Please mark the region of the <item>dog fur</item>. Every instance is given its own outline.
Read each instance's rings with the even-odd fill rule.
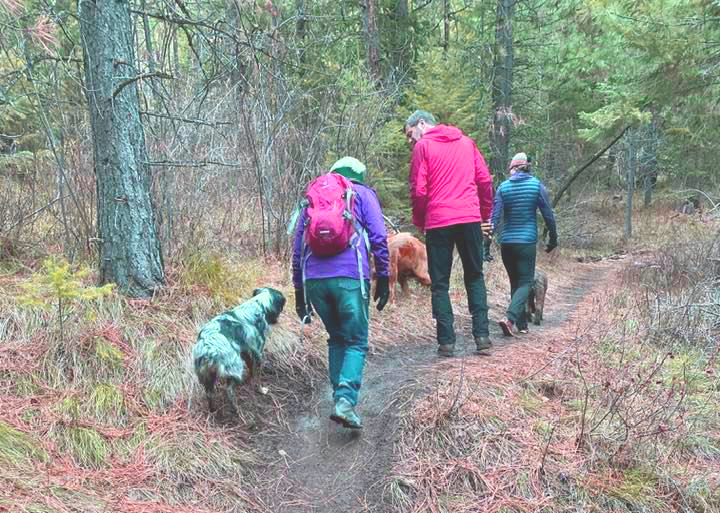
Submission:
[[[540,325],[543,318],[543,312],[548,283],[546,272],[536,269],[534,283],[529,295],[526,307],[527,317],[528,321],[532,321],[536,325]]]
[[[262,360],[266,337],[272,324],[275,324],[287,301],[280,291],[270,288],[259,288],[254,290],[252,298],[234,308],[216,316],[202,327],[192,351],[195,372],[199,381],[204,387],[210,410],[215,411],[213,396],[216,384],[220,381],[225,382],[225,391],[235,412],[239,412],[234,387],[247,381],[259,367]]]
[[[431,283],[428,271],[427,253],[425,245],[419,240],[407,232],[401,232],[388,237],[388,244],[390,259],[390,275],[389,279],[390,297],[390,302],[395,303],[395,284],[399,281],[404,294],[407,294],[407,282],[409,278],[413,278],[428,287]]]

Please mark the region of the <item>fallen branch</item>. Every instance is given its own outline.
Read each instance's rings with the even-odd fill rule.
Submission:
[[[690,192],[697,193],[702,195],[712,204],[712,209],[708,212],[711,212],[717,208],[720,204],[720,202],[716,204],[710,196],[702,190],[690,188],[691,189],[686,189],[675,191],[675,194],[682,194]]]
[[[4,232],[9,232],[17,226],[26,220],[31,218],[47,209],[60,200],[69,197],[69,194],[62,197],[58,196],[51,201],[46,205],[38,209],[33,212],[22,217],[6,230]]]
[[[558,192],[552,200],[552,206],[555,207],[562,197],[565,192],[579,175],[599,158],[618,141],[621,139],[630,127],[630,125],[628,125],[606,146],[591,157],[591,159],[572,174],[568,180]]]

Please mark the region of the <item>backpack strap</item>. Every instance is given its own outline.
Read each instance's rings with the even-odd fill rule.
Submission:
[[[365,286],[365,282],[363,274],[363,265],[362,252],[360,248],[361,242],[364,242],[369,259],[370,251],[370,247],[369,238],[365,229],[360,224],[357,219],[353,214],[352,210],[353,206],[351,199],[356,193],[351,187],[346,190],[346,209],[345,214],[352,223],[355,231],[354,244],[351,239],[351,244],[355,250],[358,267],[358,272],[361,288],[361,292],[363,299],[367,299],[369,294]]]
[[[304,236],[302,242],[300,259],[301,273],[303,289],[304,303],[306,307],[306,312],[308,312],[308,316],[312,317],[309,299],[307,290],[306,281],[306,267],[311,253],[306,251],[307,247]]]

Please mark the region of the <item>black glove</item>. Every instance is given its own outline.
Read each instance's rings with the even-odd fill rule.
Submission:
[[[549,241],[546,245],[545,251],[546,253],[550,253],[552,251],[556,248],[558,244],[557,239],[557,235],[555,234],[551,234]]]
[[[376,285],[373,300],[378,302],[376,307],[378,311],[382,311],[388,301],[389,297],[389,276],[378,276],[376,280]]]
[[[312,308],[310,304],[306,305],[305,303],[304,288],[295,288],[295,310],[300,320],[307,324],[311,324],[311,320]]]

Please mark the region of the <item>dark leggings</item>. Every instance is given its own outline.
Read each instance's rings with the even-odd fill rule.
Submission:
[[[518,329],[527,329],[526,306],[528,296],[533,286],[536,257],[536,244],[507,243],[509,244],[501,244],[501,256],[510,281],[511,293],[511,301],[507,311],[507,318],[517,325]]]

